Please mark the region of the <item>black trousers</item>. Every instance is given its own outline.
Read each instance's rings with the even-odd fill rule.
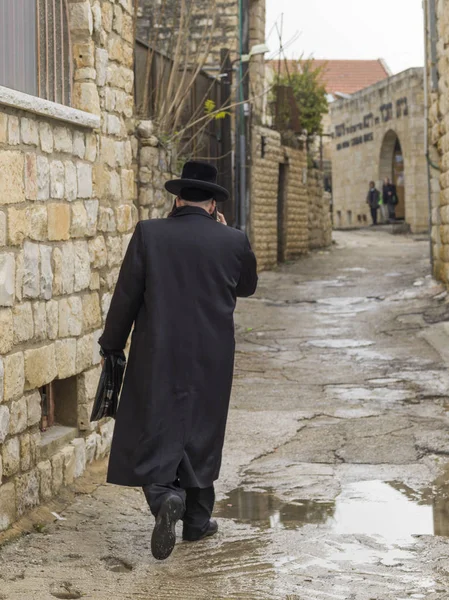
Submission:
[[[372,220],[373,221],[373,225],[377,225],[378,209],[376,208],[370,207]]]
[[[199,537],[207,531],[214,506],[215,500],[215,492],[213,486],[204,489],[198,488],[192,488],[184,489],[180,487],[178,481],[171,484],[154,484],[143,487],[144,493],[151,510],[152,514],[156,517],[166,497],[175,493],[183,501],[185,508],[183,519],[184,528],[183,533],[190,537]]]
[[[395,220],[396,216],[395,215],[395,204],[393,203],[388,203],[389,220],[390,219]]]

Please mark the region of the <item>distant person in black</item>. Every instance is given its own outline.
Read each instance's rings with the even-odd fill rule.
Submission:
[[[376,189],[375,182],[371,180],[370,186],[367,197],[367,203],[369,204],[371,213],[372,221],[373,226],[377,225],[378,210],[380,205],[380,192]]]
[[[392,184],[390,178],[385,178],[383,188],[383,202],[388,206],[388,212],[389,220],[392,221],[396,220],[395,209],[397,202],[397,196],[396,185]]]

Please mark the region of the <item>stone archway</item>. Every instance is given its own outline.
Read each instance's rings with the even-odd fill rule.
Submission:
[[[394,130],[389,130],[385,135],[381,147],[379,169],[379,176],[383,184],[384,179],[388,177],[396,187],[398,198],[398,203],[396,207],[396,218],[405,220],[406,215],[404,157],[402,147],[398,136]]]

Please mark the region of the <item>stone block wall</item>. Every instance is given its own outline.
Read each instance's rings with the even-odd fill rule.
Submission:
[[[308,213],[309,211],[309,200],[308,191],[306,186],[307,176],[307,156],[305,151],[288,147],[283,147],[286,172],[286,189],[284,211],[284,215],[283,256],[284,260],[289,260],[303,254],[307,253],[309,248]]]
[[[430,168],[431,176],[431,202],[432,206],[431,229],[433,268],[434,276],[449,285],[449,106],[447,101],[449,85],[449,65],[448,61],[449,51],[447,45],[449,37],[449,6],[441,0],[436,0],[436,27],[435,36],[437,40],[436,49],[436,82],[432,79],[431,44],[432,33],[430,29],[429,12],[429,1],[424,2],[425,12],[427,68],[427,81],[429,112],[428,117],[428,136],[429,154],[432,164]]]
[[[324,247],[330,244],[332,233],[328,194],[323,193],[322,172],[314,168],[307,172],[307,155],[305,150],[284,146],[279,133],[272,129],[256,126],[252,133],[251,197],[249,233],[254,250],[257,256],[260,270],[270,269],[277,265],[279,258],[290,259],[307,252],[312,248]]]
[[[173,206],[174,197],[165,190],[164,184],[167,180],[177,177],[173,173],[172,154],[161,145],[158,138],[155,134],[153,121],[142,121],[138,128],[138,141],[139,145],[138,158],[139,191],[138,200],[140,220],[151,218],[165,218],[171,210]]]
[[[98,340],[124,253],[137,220],[134,153],[137,157],[137,141],[133,136],[133,4],[131,0],[91,1],[68,1],[74,64],[72,109],[0,88],[0,531],[41,501],[47,500],[84,471],[86,464],[108,452],[112,434],[112,422],[88,423],[99,375],[100,363]],[[55,413],[61,427],[41,432],[42,403],[40,389],[54,381]]]
[[[332,182],[335,222],[337,228],[369,226],[371,222],[369,208],[366,199],[371,179],[381,190],[383,178],[388,177],[394,181],[393,161],[396,145],[401,149],[403,165],[403,176],[396,181],[399,194],[403,198],[396,209],[397,215],[403,217],[413,233],[426,233],[429,227],[429,214],[427,176],[424,143],[424,85],[423,68],[412,68],[375,84],[354,94],[350,98],[331,103],[330,110],[333,132],[332,147]]]
[[[279,133],[273,130],[261,127],[254,127],[252,134],[252,162],[250,170],[251,178],[250,231],[250,236],[253,248],[257,256],[259,268],[261,270],[273,268],[277,265],[278,257],[278,200],[279,178],[279,165],[284,159],[281,144],[281,137]]]
[[[323,191],[323,177],[322,172],[318,169],[310,168],[308,172],[307,187],[309,203],[308,220],[308,227],[309,249],[316,249],[329,246],[332,242],[332,227],[330,209],[330,202],[331,198],[330,193]]]
[[[205,50],[205,41],[209,36],[204,36],[207,29],[213,32],[211,45],[206,64],[212,67],[220,66],[220,48],[229,48],[233,59],[237,56],[239,45],[239,15],[238,0],[217,0],[215,11],[213,3],[208,0],[187,0],[186,5],[189,16],[188,23],[190,52],[194,55]],[[162,16],[159,8],[155,8],[153,0],[139,0],[137,27],[137,37],[146,43],[155,44],[158,50],[171,56],[174,46],[173,42],[174,32],[180,31],[180,9],[181,3],[177,0],[168,0],[165,3]],[[154,24],[158,25],[156,34]]]

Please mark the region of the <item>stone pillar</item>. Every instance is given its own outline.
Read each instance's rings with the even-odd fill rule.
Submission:
[[[172,157],[170,152],[165,150],[155,134],[153,122],[148,120],[141,122],[138,128],[138,137],[139,149],[138,153],[139,187],[138,202],[140,219],[155,218],[164,218],[170,212],[174,199],[164,188],[165,182],[174,177],[172,173]]]

